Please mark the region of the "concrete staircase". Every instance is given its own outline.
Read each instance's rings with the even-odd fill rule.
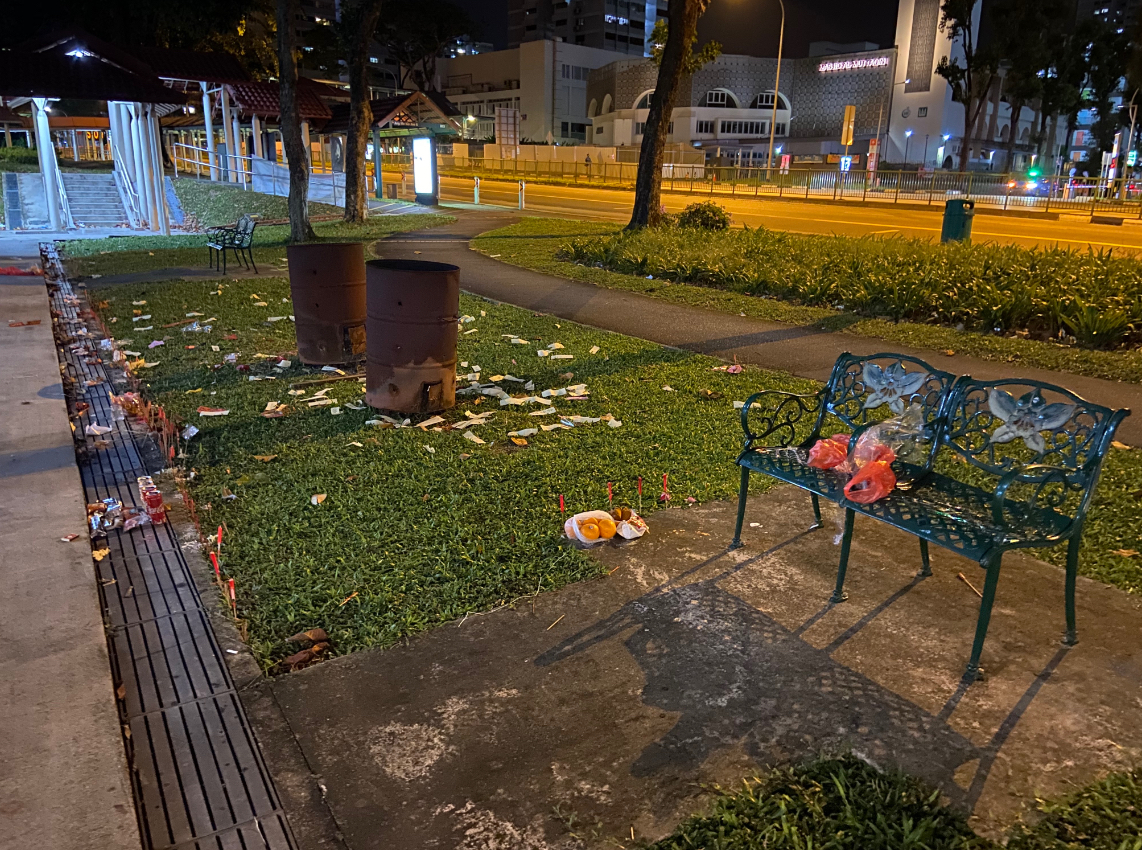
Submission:
[[[77,227],[129,227],[129,222],[112,173],[65,173],[62,177],[72,217]]]

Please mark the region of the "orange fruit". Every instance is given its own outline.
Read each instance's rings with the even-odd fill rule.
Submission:
[[[609,518],[601,518],[598,520],[599,536],[604,539],[612,539],[616,533],[616,524],[614,520]]]
[[[595,540],[599,539],[601,533],[598,521],[594,519],[590,519],[579,524],[579,532],[586,540]]]

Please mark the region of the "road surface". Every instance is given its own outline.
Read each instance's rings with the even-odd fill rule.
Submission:
[[[803,233],[856,236],[903,236],[938,240],[941,228],[942,210],[918,210],[900,206],[870,207],[849,202],[809,203],[786,200],[743,199],[719,196],[714,199],[731,211],[735,223]],[[1048,247],[1056,245],[1073,248],[1142,253],[1142,226],[1135,224],[1111,225],[1090,223],[1085,217],[1064,217],[1058,221],[998,215],[976,215],[973,228],[973,241]],[[629,220],[634,192],[618,189],[531,184],[526,188],[526,209],[531,213],[557,217],[622,222]],[[518,202],[517,183],[484,179],[481,183],[481,204],[515,208]],[[441,201],[473,201],[471,178],[441,177]],[[662,199],[668,211],[676,212],[703,196],[664,193]]]

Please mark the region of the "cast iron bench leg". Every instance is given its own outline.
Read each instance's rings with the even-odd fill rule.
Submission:
[[[922,568],[919,575],[923,577],[930,577],[932,574],[929,555],[928,542],[922,538],[919,539],[922,564]]]
[[[819,529],[822,527],[822,520],[818,494],[811,493],[811,499],[815,520],[814,524],[810,528],[810,530]]]
[[[964,678],[968,682],[974,681],[980,677],[980,669],[979,662],[988,628],[1001,566],[1002,552],[987,557],[981,564],[987,571],[970,661],[967,667]]]
[[[1075,618],[1075,590],[1079,550],[1082,530],[1069,540],[1065,584],[1066,632],[1063,643],[1068,646],[1074,646],[1077,642],[1077,636]]]
[[[843,589],[849,554],[855,515],[854,510],[846,508],[845,513],[844,531],[841,546],[840,560],[837,577],[836,587],[829,601],[834,604],[846,601],[847,595]]]
[[[748,493],[750,471],[747,467],[741,466],[741,480],[739,494],[739,500],[734,538],[731,543],[729,549],[739,549],[742,545],[740,538]]]

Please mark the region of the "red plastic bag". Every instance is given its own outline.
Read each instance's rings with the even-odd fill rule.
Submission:
[[[837,434],[829,438],[820,440],[811,447],[808,457],[807,465],[821,469],[831,469],[842,465],[846,460],[849,441],[849,435]]]
[[[860,504],[869,504],[885,497],[895,488],[897,480],[888,460],[874,460],[866,463],[859,468],[844,488],[845,495],[850,501]],[[891,450],[887,452],[892,455]]]

